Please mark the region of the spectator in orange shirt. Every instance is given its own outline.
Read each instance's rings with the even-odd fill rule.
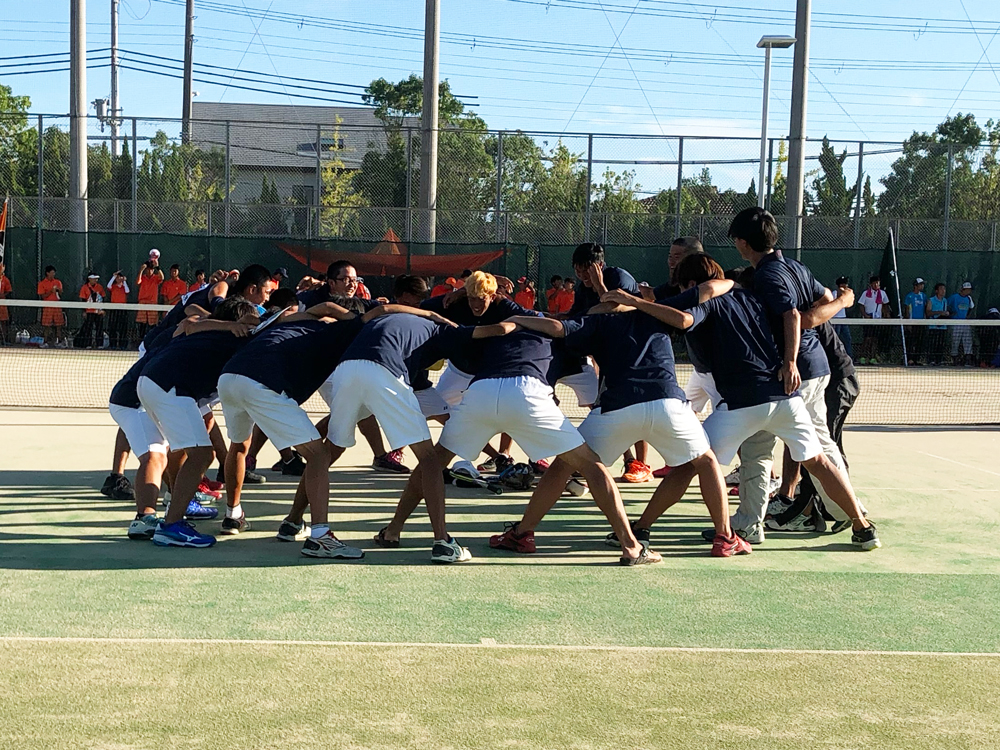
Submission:
[[[6,306],[0,306],[0,346],[12,344],[13,340],[10,336],[10,312]],[[9,279],[5,274],[5,264],[0,260],[0,299],[11,299],[13,296],[12,286]]]
[[[547,294],[548,300],[548,312],[553,315],[569,312],[573,305],[575,298],[575,294],[573,290],[574,280],[569,277],[562,279],[559,277],[553,277],[553,285],[555,285],[555,279],[559,279],[559,286],[549,290]]]
[[[362,278],[359,278],[357,286],[356,295],[359,298],[367,300],[371,300],[372,298],[370,290],[366,287]]]
[[[124,350],[128,345],[128,322],[126,310],[110,310],[107,319],[107,324],[110,348]],[[107,285],[110,304],[126,304],[128,300],[129,289],[125,275],[122,270],[118,270],[109,281]]]
[[[76,346],[90,349],[102,347],[104,334],[104,310],[97,308],[86,308],[83,325],[76,340]],[[105,288],[99,284],[99,275],[92,272],[88,277],[87,282],[83,284],[79,292],[79,299],[84,302],[104,302]]]
[[[149,252],[149,259],[141,268],[137,278],[138,300],[139,304],[157,304],[159,300],[159,289],[164,280],[163,272],[159,267],[160,252],[154,248]],[[136,316],[138,338],[142,340],[150,327],[155,326],[159,321],[159,312],[140,310]]]
[[[573,306],[575,302],[575,286],[576,280],[571,277],[566,277],[564,280],[563,293],[560,306],[567,313]]]
[[[182,296],[187,292],[187,285],[185,281],[179,277],[179,264],[173,264],[169,270],[169,277],[162,284],[160,291],[165,303],[172,306],[177,304]]]
[[[277,267],[272,274],[272,280],[275,285],[275,289],[279,288],[284,280],[288,280],[290,277],[286,267]]]
[[[195,281],[189,285],[187,291],[190,292],[199,291],[208,285],[206,281],[206,272],[200,269],[195,272]]]
[[[563,279],[560,275],[555,275],[550,278],[550,287],[546,292],[546,310],[553,313],[558,311],[554,309],[556,304],[555,300],[558,293],[562,291],[563,287]]]
[[[535,306],[536,298],[536,294],[532,282],[523,276],[518,279],[519,288],[514,297],[514,302],[526,309],[533,310]]]
[[[447,294],[461,287],[454,277],[448,277],[444,282],[433,287],[430,297],[435,297]]]
[[[43,347],[49,346],[49,341],[54,346],[64,349],[68,346],[63,338],[63,331],[66,321],[65,316],[61,308],[42,308],[41,321],[44,336]],[[40,300],[47,301],[60,301],[63,288],[62,282],[55,278],[56,270],[54,266],[50,265],[45,268],[44,277],[37,285],[37,294]]]

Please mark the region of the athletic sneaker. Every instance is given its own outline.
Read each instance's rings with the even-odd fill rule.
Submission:
[[[764,528],[762,524],[756,524],[749,529],[734,529],[734,533],[752,545],[756,545],[762,543],[765,538]],[[702,532],[702,536],[705,541],[714,543],[716,533],[714,529],[707,529]]]
[[[623,566],[634,566],[659,563],[663,561],[659,553],[652,550],[647,546],[643,545],[638,557],[634,558],[623,556],[619,558],[619,564]]]
[[[381,472],[406,474],[410,473],[410,469],[401,462],[402,451],[392,451],[381,456],[378,456],[373,459],[372,468]]]
[[[435,540],[432,548],[431,561],[437,563],[450,563],[465,562],[472,559],[471,552],[466,548],[461,546],[454,538],[449,536],[448,540]]]
[[[204,496],[212,498],[213,501],[217,501],[221,499],[224,493],[212,489],[204,479],[198,484],[197,493]]]
[[[216,518],[220,512],[215,508],[206,507],[196,499],[192,499],[189,503],[184,515],[187,520],[212,520]]]
[[[771,517],[776,517],[784,513],[791,507],[793,500],[787,496],[777,493],[771,497],[768,503],[766,511],[766,516]]]
[[[648,546],[650,542],[650,529],[638,528],[635,522],[631,522],[630,527],[634,536],[644,546]],[[620,541],[616,534],[613,532],[605,536],[605,544],[610,547],[616,548],[620,547]]]
[[[134,501],[135,497],[134,493],[134,489],[131,483],[125,475],[121,474],[110,473],[105,480],[100,492],[111,499],[121,501]]]
[[[276,536],[279,541],[290,542],[303,541],[310,537],[311,529],[306,523],[294,524],[288,520],[284,520],[279,527]]]
[[[852,527],[852,522],[848,519],[834,521],[831,526],[830,531],[831,534],[836,534],[846,530]]]
[[[238,535],[242,532],[249,531],[251,526],[245,515],[238,519],[226,516],[222,521],[220,533],[224,535],[230,535],[234,536]]]
[[[219,492],[221,498],[221,494],[224,489],[224,482],[217,482],[210,479],[206,476],[203,476],[201,482],[203,484],[211,491],[215,492]]]
[[[128,538],[134,540],[151,540],[153,537],[159,522],[159,520],[155,514],[149,514],[141,516],[137,515],[130,525],[128,531]]]
[[[770,477],[768,487],[768,495],[769,497],[775,494],[779,490],[781,486],[781,482],[780,478],[776,477]]]
[[[152,538],[153,543],[158,546],[169,546],[202,548],[213,546],[216,542],[215,537],[197,532],[194,526],[186,520],[170,524],[160,522],[157,526]]]
[[[276,472],[281,472],[284,461],[280,456],[278,460],[275,464],[270,467],[270,470]],[[293,449],[292,451],[293,455],[293,459],[297,458],[301,459],[301,455]]]
[[[280,461],[281,465],[280,471],[282,475],[291,476],[302,476],[305,469],[305,463],[302,457],[296,453],[289,462]]]
[[[637,460],[632,460],[626,464],[624,473],[621,478],[624,482],[631,483],[644,483],[652,480],[652,469],[646,464]]]
[[[488,458],[486,461],[476,467],[477,471],[484,473],[496,473],[496,461],[492,458]]]
[[[652,476],[655,478],[660,479],[666,478],[672,470],[673,467],[667,466],[666,465],[652,472]]]
[[[514,552],[528,554],[536,552],[536,548],[533,531],[528,531],[521,534],[517,533],[518,522],[505,522],[503,533],[490,537],[489,544],[491,548],[509,550]]]
[[[540,476],[548,469],[550,465],[548,461],[542,459],[538,461],[528,461],[528,463],[535,475]]]
[[[871,524],[866,528],[857,530],[852,533],[852,544],[860,548],[865,551],[871,551],[881,547],[881,543],[875,526],[869,522]]]
[[[780,523],[776,517],[769,517],[764,522],[766,529],[779,531],[802,532],[816,532],[820,530],[817,527],[816,520],[813,514],[806,515],[800,513],[788,522],[784,524]],[[848,527],[851,525],[849,521],[847,523]]]
[[[244,474],[244,484],[261,484],[266,483],[266,477],[247,468]]]
[[[730,473],[726,475],[725,482],[727,486],[738,486],[740,483],[740,466],[736,466]]]
[[[743,539],[735,534],[728,538],[720,534],[714,536],[711,556],[716,557],[728,557],[739,555],[750,554],[752,550],[749,544]]]
[[[305,556],[329,559],[362,559],[365,554],[363,550],[349,546],[338,540],[332,532],[328,531],[322,537],[316,538],[309,537],[305,541],[301,553]]]

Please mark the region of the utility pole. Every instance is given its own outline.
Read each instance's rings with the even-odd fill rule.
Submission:
[[[120,0],[111,0],[111,39],[110,62],[111,87],[110,92],[110,110],[111,155],[114,160],[118,155],[119,98],[118,83],[118,17]]]
[[[189,142],[191,136],[190,125],[192,114],[192,97],[193,56],[194,34],[194,0],[186,0],[185,50],[184,59],[183,85],[182,122],[182,139],[184,143]]]
[[[424,218],[422,237],[430,246],[428,251],[433,255],[436,238],[436,224],[439,100],[438,101],[440,0],[426,0],[424,52],[422,118],[421,135],[421,162],[419,207]]]
[[[86,74],[87,70],[86,41],[86,0],[71,0],[70,38],[70,165],[69,196],[72,201],[71,211],[73,217],[71,229],[76,232],[86,233],[88,228],[87,196],[88,191],[87,112]],[[83,261],[86,265],[86,235],[84,234]]]
[[[795,247],[797,258],[801,259],[802,233],[802,220],[804,189],[804,160],[809,62],[809,44],[811,5],[811,0],[797,0],[795,45],[789,137],[788,179],[787,184],[786,215],[793,218],[794,233],[792,238],[786,239],[785,244]]]

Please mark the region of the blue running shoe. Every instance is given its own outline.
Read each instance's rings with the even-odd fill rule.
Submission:
[[[206,507],[196,500],[191,500],[189,503],[185,513],[186,520],[210,520],[215,519],[218,515],[218,509]]]
[[[152,540],[155,545],[162,546],[195,547],[195,548],[210,547],[216,543],[216,538],[210,535],[198,533],[193,525],[185,520],[170,524],[159,523],[153,535]]]

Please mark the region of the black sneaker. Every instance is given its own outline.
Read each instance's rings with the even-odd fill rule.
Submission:
[[[303,522],[302,524],[295,524],[285,519],[282,522],[275,537],[280,541],[290,542],[303,541],[309,538],[311,529],[308,525]]]
[[[290,461],[286,462],[282,461],[280,470],[282,475],[297,476],[302,476],[305,469],[305,463],[301,456],[296,453]]]
[[[863,529],[857,530],[852,533],[852,544],[860,548],[865,551],[871,551],[881,547],[881,543],[875,526],[869,522],[869,526]]]
[[[126,476],[120,474],[114,475],[114,480],[108,492],[104,492],[104,488],[102,488],[102,493],[107,495],[111,500],[134,502],[135,498],[135,494],[133,486]]]
[[[650,542],[650,529],[640,528],[636,526],[636,522],[631,522],[630,527],[635,537],[644,547],[648,547]],[[605,537],[605,544],[610,547],[615,548],[620,547],[620,541],[613,531]]]
[[[245,515],[239,519],[227,517],[223,519],[221,526],[220,534],[225,535],[238,535],[242,532],[251,530],[251,526]]]
[[[116,482],[117,477],[122,476],[111,472],[106,478],[100,490],[100,494],[110,497],[112,489]]]
[[[244,474],[244,484],[261,484],[266,483],[266,478],[262,475],[248,469]]]

